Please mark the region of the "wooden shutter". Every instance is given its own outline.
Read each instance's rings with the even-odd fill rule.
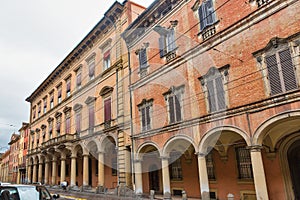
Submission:
[[[76,116],[76,132],[79,133],[81,132],[81,116],[82,115],[78,114]]]
[[[147,67],[147,58],[146,49],[144,48],[139,51],[139,56],[140,68],[143,69]]]
[[[218,110],[224,109],[226,108],[225,99],[225,93],[223,84],[222,80],[222,76],[215,78],[216,90],[216,94],[217,102]]]
[[[206,21],[207,25],[209,25],[213,24],[216,20],[215,12],[214,9],[212,0],[207,0],[205,4],[206,16]]]
[[[181,103],[180,105],[181,95],[179,94],[175,94],[177,95],[173,97],[175,97],[175,107],[176,111],[175,109],[176,115],[176,121],[181,121]]]
[[[81,73],[79,73],[78,75],[77,73],[76,84],[77,87],[81,85]]]
[[[285,91],[293,90],[298,88],[296,78],[294,66],[292,60],[292,59],[289,48],[280,52],[279,51],[279,55],[281,67],[283,78],[285,89]]]
[[[276,55],[274,53],[273,55],[266,57],[266,61],[268,72],[269,84],[270,82],[271,95],[273,95],[277,94],[282,93],[282,87],[280,79],[279,71],[277,63]]]
[[[148,106],[145,108],[146,114],[146,126],[147,128],[145,129],[149,130],[150,128],[150,121],[151,123],[150,114],[150,106]]]
[[[211,80],[207,82],[207,84],[208,97],[210,112],[212,112],[216,111],[216,104],[215,97],[214,82],[215,81]]]
[[[67,90],[66,91],[67,93],[71,91],[71,81],[69,79],[67,82]]]
[[[168,99],[169,107],[170,123],[171,123],[175,122],[175,117],[174,112],[175,114],[174,105],[174,96],[170,96]]]
[[[95,68],[95,63],[96,62],[92,61],[91,62],[89,65],[89,77],[93,77],[94,76]]]
[[[205,5],[203,4],[199,7],[198,11],[200,23],[200,30],[202,31],[206,26],[206,18]]]
[[[70,133],[71,123],[70,125],[71,120],[69,116],[66,120],[66,131],[65,129],[66,134],[69,134]]]
[[[91,130],[94,126],[94,107],[92,106],[90,107],[89,108],[89,127]]]
[[[176,46],[175,41],[175,33],[174,29],[171,29],[168,33],[167,38],[167,42],[168,40],[167,45],[168,45],[167,48],[167,52],[171,52],[171,51],[175,50]]]
[[[142,130],[145,131],[146,129],[146,115],[145,111],[146,113],[145,108],[142,108],[141,110],[142,124]]]
[[[165,48],[166,50],[165,41],[165,37],[166,36],[162,35],[161,36],[159,39],[159,43],[160,57],[164,57],[165,55]]]
[[[111,119],[111,98],[109,98],[105,100],[104,103],[104,113],[105,121],[110,121]]]

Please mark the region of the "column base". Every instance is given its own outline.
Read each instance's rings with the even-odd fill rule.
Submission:
[[[165,193],[164,194],[163,200],[164,199],[168,200],[172,199],[171,196],[172,195],[168,192],[167,192]]]
[[[104,194],[106,189],[105,188],[104,186],[98,186],[96,189],[96,193],[99,194]]]

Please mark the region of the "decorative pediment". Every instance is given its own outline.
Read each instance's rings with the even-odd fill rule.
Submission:
[[[101,90],[99,94],[101,96],[105,96],[107,94],[112,93],[113,89],[113,87],[108,86],[104,86]]]
[[[181,91],[180,90],[183,92],[185,86],[183,85],[181,85],[177,87],[173,86],[171,86],[169,90],[167,92],[163,93],[164,96],[174,93],[177,91]]]
[[[227,76],[228,74],[228,72],[230,65],[228,64],[220,68],[216,68],[215,66],[211,67],[206,74],[200,77],[199,79],[202,85],[206,84],[205,83],[204,79],[213,79],[220,76]]]
[[[110,46],[111,46],[112,40],[111,38],[110,38],[106,40],[99,48],[103,50]]]
[[[94,103],[96,101],[96,97],[92,97],[90,96],[86,99],[85,103],[88,104]]]
[[[252,54],[256,57],[259,53],[260,54],[264,52],[266,52],[272,49],[276,49],[279,45],[284,44],[286,44],[288,42],[287,38],[281,38],[276,37],[272,38],[264,48],[257,51]]]
[[[41,127],[42,131],[44,129],[46,129],[46,125],[44,124],[42,124]]]
[[[153,98],[152,98],[148,100],[144,99],[137,105],[138,107],[142,106],[146,104],[152,104],[154,100]]]
[[[65,113],[67,113],[67,112],[71,111],[72,108],[67,106],[63,109],[64,114]]]
[[[75,106],[73,108],[74,111],[76,112],[81,110],[83,106],[82,105],[77,103],[76,105],[75,103]]]
[[[89,62],[93,59],[95,58],[96,54],[94,51],[90,56],[87,57],[85,61],[88,62]]]
[[[58,118],[62,116],[62,113],[60,112],[56,112],[55,117],[56,118]]]
[[[53,117],[49,117],[47,120],[48,123],[50,123],[55,119]]]

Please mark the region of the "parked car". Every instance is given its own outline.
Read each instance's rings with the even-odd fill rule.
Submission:
[[[10,185],[6,185],[0,186],[0,200],[54,200],[59,198],[59,194],[54,194],[52,197],[46,187],[39,185],[16,185],[12,184]]]
[[[0,186],[5,185],[10,185],[11,183],[4,182],[0,182]]]

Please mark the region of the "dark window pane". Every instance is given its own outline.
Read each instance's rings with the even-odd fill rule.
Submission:
[[[223,86],[222,78],[221,76],[217,78],[216,77],[216,81],[215,79],[217,93],[216,94],[218,105],[218,110],[226,109],[224,108],[226,107],[225,100],[225,92]]]
[[[175,121],[175,117],[174,112],[175,114],[174,105],[174,96],[170,96],[169,99],[169,111],[170,119],[170,123],[174,123]]]
[[[89,110],[89,129],[92,129],[94,126],[94,107],[90,107]]]
[[[166,47],[165,42],[165,36],[162,35],[159,39],[159,45],[160,53],[160,57],[164,57],[165,55],[165,51]]]
[[[207,87],[208,97],[210,112],[212,112],[216,111],[216,104],[215,95],[214,84],[214,80],[211,80],[207,82]]]
[[[105,100],[104,103],[104,113],[105,121],[110,121],[111,119],[111,98],[109,98]]]
[[[179,94],[175,95],[177,96],[173,96],[175,97],[175,101],[176,115],[176,121],[181,121],[181,104],[180,106],[181,95]]]

